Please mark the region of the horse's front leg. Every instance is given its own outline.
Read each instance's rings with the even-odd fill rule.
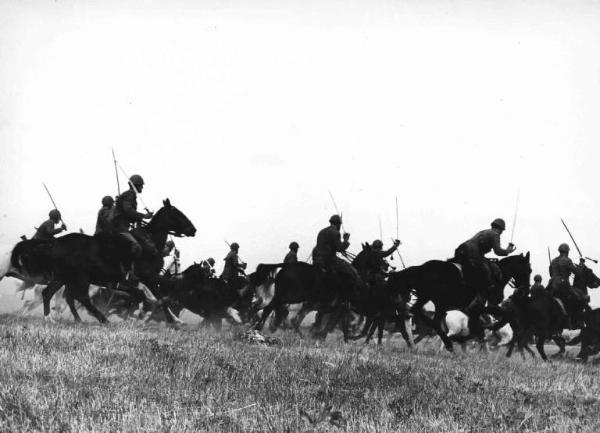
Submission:
[[[452,342],[441,328],[441,322],[446,312],[441,309],[436,305],[436,311],[433,319],[431,319],[425,315],[422,309],[423,305],[429,300],[418,300],[412,308],[412,312],[416,315],[428,326],[435,330],[437,334],[441,339],[445,347],[449,352],[453,352],[453,346]]]

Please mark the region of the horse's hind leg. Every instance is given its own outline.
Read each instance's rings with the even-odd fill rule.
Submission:
[[[552,337],[552,338],[559,348],[559,352],[554,355],[555,356],[561,356],[565,354],[566,348],[566,344],[565,340],[562,336],[558,335],[556,335]]]
[[[73,284],[67,284],[66,288],[66,292],[68,293],[82,304],[88,311],[92,315],[101,323],[106,323],[107,319],[92,303],[89,296],[89,283],[85,282],[80,282]]]
[[[69,289],[67,287],[65,290],[65,299],[73,316],[75,321],[77,322],[81,322],[81,319],[75,306],[74,299]]]
[[[536,347],[538,352],[544,361],[548,361],[548,359],[545,353],[544,348],[545,337],[539,336],[537,340]]]
[[[59,281],[53,281],[47,286],[43,289],[42,294],[43,301],[44,307],[44,317],[47,319],[52,320],[52,317],[50,315],[51,311],[50,306],[50,302],[55,293],[61,288],[63,283]]]
[[[371,318],[367,319],[368,327],[366,334],[365,344],[369,343],[372,337],[377,326],[376,320]],[[367,325],[366,323],[365,326]]]
[[[271,303],[264,308],[260,319],[254,327],[255,330],[261,331],[263,328],[266,321],[268,317],[274,309],[274,305],[272,300]]]
[[[381,345],[382,343],[382,339],[384,331],[385,321],[385,319],[381,318],[378,321],[378,343],[376,344]]]

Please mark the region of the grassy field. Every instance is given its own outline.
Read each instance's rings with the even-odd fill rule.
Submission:
[[[57,324],[47,324],[40,319],[1,315],[0,320],[0,431],[104,432],[293,431],[423,431],[600,431],[600,398],[599,367],[592,364],[583,366],[568,359],[548,364],[516,356],[507,361],[503,350],[486,355],[476,352],[461,354],[438,353],[436,344],[411,353],[395,339],[380,347],[341,343],[338,336],[330,336],[325,343],[303,340],[290,333],[278,333],[279,345],[265,346],[239,341],[234,330],[217,333],[192,327],[178,331],[161,327],[125,322],[102,326],[91,322],[78,325],[66,320]]]

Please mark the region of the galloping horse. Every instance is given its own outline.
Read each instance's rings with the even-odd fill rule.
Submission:
[[[476,289],[465,283],[460,266],[448,261],[431,260],[420,266],[414,266],[398,272],[391,273],[388,279],[389,284],[405,299],[409,299],[410,291],[413,290],[417,299],[412,308],[413,313],[438,334],[444,343],[445,348],[449,351],[453,351],[452,341],[446,335],[441,328],[441,323],[447,311],[457,309],[464,310],[472,303],[478,294]],[[492,306],[484,309],[496,313],[503,313],[500,309],[494,306],[500,303],[503,298],[503,289],[510,280],[514,280],[516,287],[529,286],[529,280],[531,272],[529,251],[526,255],[509,256],[498,261],[502,275],[501,284],[496,286],[494,290],[487,292],[487,300]],[[432,320],[423,313],[423,306],[430,301],[435,305],[435,314]]]
[[[160,253],[164,247],[168,234],[179,236],[194,236],[196,231],[192,223],[166,199],[164,205],[144,228],[137,229],[152,238],[157,251],[153,252],[144,251],[138,260],[133,257],[131,245],[124,237],[117,234],[102,234],[91,236],[78,233],[67,234],[51,242],[31,240],[19,242],[15,247],[11,255],[11,269],[6,275],[48,284],[42,293],[44,301],[44,316],[50,318],[50,299],[65,284],[65,298],[76,321],[81,321],[74,304],[74,300],[81,302],[91,314],[102,323],[106,322],[106,318],[91,302],[88,289],[90,284],[112,287],[125,278],[125,269],[129,268],[132,260],[136,260],[136,271],[142,282],[147,286],[155,284],[162,260]]]

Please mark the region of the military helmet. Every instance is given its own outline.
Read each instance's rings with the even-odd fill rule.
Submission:
[[[114,200],[113,197],[109,196],[104,196],[102,200],[102,205],[105,206],[111,206],[114,204]]]
[[[142,177],[140,175],[134,174],[129,178],[130,183],[137,187],[138,186],[142,186],[144,185],[144,181]]]
[[[383,246],[383,244],[381,240],[377,239],[372,242],[372,247],[375,248],[381,249]]]
[[[210,256],[207,260],[207,262],[211,265],[209,266],[214,266],[215,264],[215,259],[211,257]]]
[[[558,249],[559,253],[568,253],[570,250],[569,244],[563,243],[559,245]]]
[[[329,222],[332,224],[341,224],[342,222],[342,220],[340,216],[336,214],[330,217]]]
[[[48,216],[49,214],[50,219],[59,219],[61,218],[61,214],[60,213],[57,209],[53,209],[49,212]]]
[[[235,250],[239,249],[239,244],[235,242],[233,242],[230,246],[231,249],[237,249]]]
[[[500,230],[504,230],[506,229],[506,225],[504,220],[500,218],[498,218],[491,222],[491,224],[492,228],[496,227],[502,229]]]
[[[169,240],[166,241],[165,246],[170,248],[174,248],[175,246],[175,245],[174,241],[169,239]]]
[[[541,275],[537,274],[534,277],[534,281],[537,282],[541,282],[542,280],[542,279]]]
[[[294,241],[290,243],[289,246],[290,249],[297,249],[299,248],[299,244],[296,242]]]

